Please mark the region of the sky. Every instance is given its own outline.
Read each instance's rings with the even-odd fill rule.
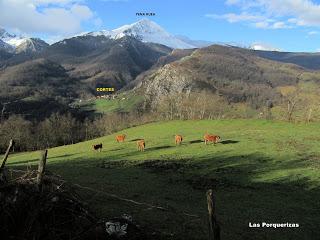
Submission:
[[[83,32],[105,29],[109,30],[146,18],[156,22],[170,33],[176,35],[183,35],[195,40],[205,40],[217,43],[228,43],[247,47],[254,46],[261,49],[300,52],[320,52],[320,0],[0,0],[0,26],[12,32],[29,36],[39,37],[51,43]],[[136,12],[147,13],[155,13],[155,16],[137,16]]]

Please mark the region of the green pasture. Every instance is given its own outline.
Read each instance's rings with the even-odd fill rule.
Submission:
[[[117,97],[119,98],[107,100],[109,99],[101,99],[85,100],[80,104],[81,109],[89,111],[93,111],[96,113],[100,113],[121,112],[129,112],[143,100],[143,97],[139,96],[134,96],[120,95]]]
[[[207,239],[207,222],[206,189],[213,188],[216,199],[217,216],[222,228],[222,239],[266,240],[311,240],[320,238],[320,124],[296,124],[259,120],[225,120],[217,121],[204,120],[200,121],[172,121],[152,123],[120,131],[128,136],[125,143],[117,143],[114,138],[118,133],[81,143],[49,149],[47,170],[60,175],[69,182],[93,189],[78,189],[81,195],[97,215],[104,218],[129,214],[143,227],[161,232],[164,239]],[[39,152],[28,152],[10,155],[7,164],[8,168],[20,168],[24,169],[28,166],[35,168],[39,158]],[[254,229],[248,227],[249,222],[264,222],[272,223],[298,223],[301,227],[280,229],[264,228]],[[205,145],[202,141],[204,133],[213,133],[221,136],[222,143]],[[112,194],[139,202],[164,207],[166,211],[118,200],[104,193]],[[135,140],[145,138],[146,144],[146,152],[137,152]],[[174,134],[184,135],[182,146],[174,146]],[[92,151],[92,144],[103,143],[103,152]]]

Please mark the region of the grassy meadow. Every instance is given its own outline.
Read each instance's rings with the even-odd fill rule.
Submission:
[[[152,123],[120,131],[128,136],[125,143],[117,143],[114,138],[118,133],[82,143],[49,149],[47,170],[54,172],[72,183],[98,190],[92,191],[84,188],[78,191],[98,216],[103,218],[117,216],[125,213],[131,215],[141,226],[161,232],[164,239],[207,239],[207,222],[206,189],[213,188],[216,198],[217,217],[221,225],[223,240],[235,239],[254,240],[320,239],[320,124],[296,124],[259,120],[204,120],[200,121],[172,121]],[[7,164],[9,168],[26,168],[31,165],[35,169],[39,158],[39,152],[29,152],[10,155]],[[263,221],[273,223],[299,223],[300,228],[283,228],[279,229],[265,228],[252,229],[247,226],[249,222],[259,223]],[[164,207],[170,211],[161,210],[118,200],[103,193],[105,192],[136,201]],[[222,139],[222,143],[205,145],[202,141],[203,134],[207,132],[220,135]],[[135,141],[143,137],[147,143],[145,152],[137,152]],[[182,146],[174,146],[174,134],[184,135],[184,140]],[[93,152],[91,145],[103,143],[103,152]]]
[[[80,106],[82,110],[93,111],[96,113],[100,113],[121,112],[128,112],[131,110],[140,103],[143,99],[143,97],[139,96],[134,96],[130,95],[120,94],[117,99],[112,99],[108,100],[104,99],[100,99],[84,100],[80,105]]]

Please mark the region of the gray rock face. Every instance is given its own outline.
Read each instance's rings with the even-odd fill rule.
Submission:
[[[174,93],[181,93],[182,91],[191,90],[192,86],[193,78],[189,75],[181,68],[170,65],[166,65],[149,77],[153,81],[149,81],[145,84],[146,90],[146,94],[153,95],[160,95],[164,94],[165,95],[169,93],[169,92]]]

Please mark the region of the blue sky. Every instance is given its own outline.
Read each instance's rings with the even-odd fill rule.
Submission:
[[[238,44],[245,46],[253,45],[259,48],[270,49],[278,49],[284,51],[302,51],[313,52],[320,51],[320,0],[228,0],[148,0],[0,0],[0,26],[16,32],[42,37],[52,42],[81,32],[105,29],[113,29],[125,24],[132,23],[143,18],[136,16],[136,12],[154,12],[156,16],[148,17],[173,34],[185,35],[192,39]]]

